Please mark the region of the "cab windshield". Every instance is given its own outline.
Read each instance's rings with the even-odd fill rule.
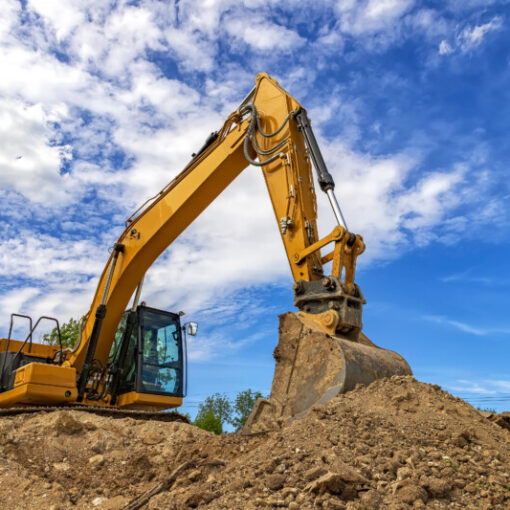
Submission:
[[[141,318],[141,354],[140,379],[141,387],[139,391],[147,393],[158,393],[171,394],[177,396],[183,396],[183,378],[182,345],[179,315],[144,309]]]

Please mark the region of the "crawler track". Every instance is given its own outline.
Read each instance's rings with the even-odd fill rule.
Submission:
[[[175,411],[167,412],[153,411],[131,410],[118,409],[89,406],[37,406],[17,407],[4,409],[0,409],[0,417],[27,414],[43,413],[66,410],[86,412],[113,418],[131,418],[140,420],[153,421],[190,423],[189,419],[185,416]]]

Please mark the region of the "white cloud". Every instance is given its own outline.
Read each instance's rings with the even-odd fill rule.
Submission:
[[[4,274],[10,278],[19,277],[36,280],[50,281],[55,277],[58,281],[67,280],[73,276],[99,274],[107,258],[107,252],[100,249],[101,245],[90,240],[66,241],[56,237],[47,235],[36,235],[26,230],[20,232],[17,238],[0,241],[1,251],[0,259]]]
[[[493,385],[499,389],[505,391],[509,391],[510,393],[510,380],[489,380],[485,382],[487,382]]]
[[[458,379],[445,386],[452,391],[459,392],[462,396],[469,401],[474,401],[472,405],[478,405],[482,404],[485,407],[502,407],[499,405],[507,402],[510,395],[505,392],[510,392],[510,380],[487,379],[481,378],[475,382],[467,379]]]
[[[446,219],[456,217],[456,208],[475,199],[472,194],[478,186],[466,178],[467,168],[461,164],[449,171],[428,172],[423,175],[417,174],[421,164],[419,154],[404,153],[377,157],[357,152],[339,141],[329,142],[322,140],[321,146],[336,183],[336,193],[350,229],[363,235],[368,248],[358,262],[365,264],[380,258],[389,258],[412,246],[425,245],[445,235],[444,223]],[[322,222],[321,235],[326,234],[334,226],[328,203],[319,191],[319,216]]]
[[[198,335],[194,337],[188,337],[189,360],[197,362],[204,361],[209,362],[215,359],[224,359],[246,347],[262,340],[269,334],[274,333],[260,330],[255,333],[246,333],[246,331],[239,331],[235,326],[227,329],[228,333],[216,333],[208,335]]]
[[[502,17],[498,16],[494,16],[491,20],[486,23],[479,25],[469,25],[464,27],[461,31],[456,34],[455,38],[450,41],[443,39],[439,46],[439,55],[448,55],[458,51],[462,53],[466,53],[480,46],[484,41],[488,33],[501,29],[503,25]]]
[[[49,22],[54,30],[57,40],[61,40],[69,36],[72,31],[79,25],[86,21],[83,11],[79,9],[81,1],[72,1],[61,2],[58,0],[29,0],[28,5],[43,18]]]
[[[244,18],[234,18],[226,21],[226,29],[230,35],[242,41],[257,51],[287,51],[294,50],[305,44],[305,40],[294,31],[282,26],[261,18],[250,19],[248,24]]]
[[[59,170],[63,162],[72,158],[70,145],[52,143],[54,132],[50,123],[59,120],[66,115],[65,104],[47,113],[40,104],[32,106],[16,100],[10,101],[0,99],[0,137],[2,141],[3,148],[0,152],[0,185],[5,188],[11,188],[25,195],[35,202],[52,204],[57,203],[61,204],[70,200],[69,190],[64,182],[70,178],[66,175],[60,175]]]
[[[501,28],[503,26],[501,17],[495,16],[487,23],[470,27],[467,27],[459,34],[458,39],[459,45],[462,51],[467,51],[480,45],[483,41],[487,33]]]
[[[490,389],[485,385],[483,386],[478,383],[466,380],[459,380],[452,385],[450,385],[447,387],[453,391],[471,393],[482,395],[493,395],[497,393],[495,389]]]
[[[449,32],[451,22],[435,9],[425,8],[421,8],[406,15],[405,20],[413,31],[418,30],[422,32],[428,40],[436,41],[438,37],[440,37]]]
[[[477,336],[481,336],[506,335],[510,335],[510,328],[504,327],[486,327],[474,326],[464,322],[448,318],[448,317],[436,315],[424,315],[423,319],[440,324],[445,325],[463,332]]]
[[[447,55],[453,52],[454,50],[446,40],[442,40],[439,46],[439,54],[442,55]]]
[[[490,287],[510,286],[510,279],[502,277],[486,276],[482,274],[477,274],[475,266],[464,271],[448,275],[440,278],[441,281],[445,283],[454,283],[483,285]]]
[[[10,292],[4,293],[0,298],[0,305],[4,311],[5,310],[13,311],[13,313],[22,313],[27,310],[25,305],[38,295],[39,291],[36,287],[26,287],[24,288],[17,288]],[[5,323],[7,319],[3,318],[3,322]]]
[[[394,30],[396,26],[396,22],[413,6],[414,0],[349,0],[336,3],[336,9],[339,16],[341,29],[345,33],[354,35],[373,34],[379,32]]]

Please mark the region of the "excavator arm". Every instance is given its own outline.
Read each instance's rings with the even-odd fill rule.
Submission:
[[[333,192],[334,184],[321,155],[306,112],[300,104],[265,73],[260,73],[253,90],[217,132],[212,134],[182,172],[127,220],[125,229],[115,244],[101,276],[89,312],[82,318],[78,342],[72,351],[33,344],[30,331],[30,344],[0,339],[0,359],[0,407],[31,403],[76,403],[112,407],[177,407],[182,401],[183,355],[179,317],[174,314],[138,306],[144,275],[158,257],[248,165],[261,167],[294,281],[294,303],[300,310],[297,315],[302,326],[329,336],[355,342],[370,343],[361,333],[361,314],[364,297],[354,281],[357,256],[365,250],[362,238],[348,231]],[[322,239],[318,236],[316,199],[311,161],[317,172],[317,181],[331,203],[338,225]],[[175,356],[159,359],[163,335],[165,342],[172,339]],[[324,275],[324,265],[332,261],[331,275]],[[166,391],[172,378],[176,389]],[[134,295],[133,304],[127,312],[129,300]],[[296,354],[291,369],[292,374],[298,358]],[[143,383],[130,384],[138,377]],[[382,374],[396,372],[391,367]]]
[[[303,124],[298,119],[306,119],[306,113],[299,103],[278,85],[276,81],[264,73],[258,75],[254,90],[237,111],[230,115],[219,132],[210,137],[209,142],[180,174],[172,181],[143,209],[127,220],[127,226],[115,245],[101,277],[81,334],[82,340],[66,363],[80,369],[85,362],[85,372],[90,369],[93,359],[106,364],[118,324],[130,298],[146,272],[157,258],[250,163],[260,167],[263,173],[294,280],[298,306],[309,312],[317,301],[304,296],[307,283],[320,281],[315,295],[328,293],[327,285],[336,285],[332,279],[324,280],[323,263],[334,260],[333,277],[340,278],[341,271],[345,266],[348,294],[360,302],[362,298],[359,292],[354,292],[354,276],[355,258],[364,248],[362,239],[349,233],[341,226],[336,227],[331,234],[322,240],[318,239],[316,199],[310,161],[310,153],[305,140]],[[334,247],[331,253],[321,258],[320,249],[330,242]],[[328,186],[332,185],[331,175],[327,174]],[[359,332],[361,324],[355,323]]]

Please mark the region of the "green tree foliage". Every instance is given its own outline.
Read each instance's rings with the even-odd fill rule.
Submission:
[[[223,432],[223,424],[231,422],[232,406],[227,396],[216,393],[208,397],[199,406],[199,410],[194,423],[201,428],[220,434]],[[202,425],[206,425],[213,428],[206,428]],[[219,430],[217,424],[217,423],[219,423]]]
[[[202,408],[197,415],[194,422],[195,425],[200,428],[207,431],[213,432],[218,435],[223,433],[223,426],[221,421],[219,417],[215,415],[211,409],[207,409]]]
[[[79,334],[79,321],[72,318],[69,321],[61,325],[60,330],[62,342],[62,347],[67,348],[72,348],[75,344]],[[47,343],[51,345],[58,345],[58,332],[56,327],[48,334],[43,334],[43,342]]]
[[[262,398],[262,394],[257,391],[253,392],[250,388],[240,392],[236,397],[233,406],[234,412],[235,414],[232,419],[231,422],[237,432],[243,427],[250,414],[257,399]]]
[[[496,409],[492,408],[487,408],[477,407],[476,409],[479,411],[493,414],[497,414],[497,413]]]
[[[195,425],[205,430],[211,431],[217,434],[223,433],[225,424],[231,424],[237,432],[243,427],[252,409],[257,398],[262,397],[261,392],[254,392],[250,389],[239,392],[233,403],[229,400],[227,396],[216,393],[211,396],[207,397],[203,403],[199,404],[199,410],[194,422]]]

